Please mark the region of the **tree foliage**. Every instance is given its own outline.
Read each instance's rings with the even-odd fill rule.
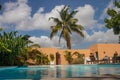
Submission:
[[[53,61],[54,61],[55,57],[54,58],[54,54],[50,54],[50,60]]]
[[[79,53],[80,52],[75,52],[73,53],[69,51],[65,51],[65,55],[64,56],[66,60],[69,64],[84,64],[84,55]]]
[[[17,33],[19,32],[15,31],[12,31],[14,32],[4,32],[0,34],[0,65],[20,65],[24,64],[26,59],[27,59],[27,54],[26,50],[27,46],[25,45],[29,44],[26,42],[28,41],[23,38],[25,36],[23,36]]]
[[[84,64],[84,55],[79,53],[80,52],[74,52],[73,54],[78,57],[74,59],[72,63],[75,64]]]
[[[83,26],[82,26],[76,23],[79,21],[75,18],[74,19],[74,15],[79,11],[71,11],[71,13],[69,9],[71,8],[68,6],[64,6],[60,12],[59,11],[60,19],[59,18],[51,17],[49,18],[52,19],[55,23],[55,25],[53,26],[51,26],[51,32],[50,36],[51,40],[58,32],[59,34],[59,44],[62,36],[65,40],[66,42],[66,44],[68,49],[71,49],[71,41],[70,36],[72,33],[72,31],[77,33],[81,36],[84,37],[84,35],[82,31],[84,29]]]
[[[66,62],[67,60],[69,64],[71,64],[73,60],[73,54],[69,51],[65,51],[65,55],[64,56],[66,60]]]
[[[104,20],[106,24],[105,26],[109,29],[113,29],[113,31],[115,35],[119,35],[120,33],[120,2],[119,2],[115,0],[114,3],[114,4],[116,8],[117,9],[112,9],[108,8],[107,13],[109,16],[109,18],[105,18],[105,20]],[[119,38],[119,44],[120,42],[120,36]]]

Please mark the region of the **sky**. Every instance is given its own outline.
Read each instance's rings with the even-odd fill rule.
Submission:
[[[25,34],[32,36],[28,39],[30,40],[37,44],[40,44],[41,47],[47,47],[63,49],[66,48],[66,43],[64,39],[62,38],[60,44],[58,40],[59,38],[59,34],[57,35],[51,40],[49,36],[51,31],[49,27],[56,24],[51,20],[48,19],[51,17],[55,17],[60,18],[59,13],[58,13],[65,5],[69,5],[70,7],[70,11],[76,10],[79,12],[73,17],[78,19],[78,24],[81,24],[84,28],[85,29],[83,32],[85,36],[84,38],[81,37],[77,34],[73,32],[71,36],[71,39],[72,49],[86,49],[90,47],[91,45],[101,43],[117,43],[118,41],[118,35],[114,35],[112,29],[107,29],[105,26],[104,19],[110,17],[106,14],[106,10],[109,8],[114,8],[113,1],[115,0],[104,0],[104,2],[103,2],[100,0],[0,0],[0,4],[2,5],[2,9],[0,12],[0,27],[4,28],[3,29],[3,31],[8,31],[6,32],[13,31],[18,31],[20,34],[25,35],[27,35]]]

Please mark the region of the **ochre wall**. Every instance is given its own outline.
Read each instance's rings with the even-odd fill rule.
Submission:
[[[120,44],[97,44],[90,46],[90,53],[94,53],[95,56],[95,52],[98,52],[99,58],[100,60],[104,58],[105,55],[106,57],[106,55],[111,58],[112,58],[116,50],[117,51],[119,56],[120,54]]]
[[[64,57],[65,51],[70,51],[71,53],[78,52],[81,54],[84,54],[86,58],[87,57],[89,56],[89,51],[90,53],[89,49],[85,49],[81,50],[79,49],[75,49],[67,50],[69,49],[65,49],[63,50],[59,50],[59,52],[61,55],[61,64],[66,65],[64,64],[68,64],[68,63],[65,59]],[[75,56],[74,55],[74,57],[75,57]]]
[[[47,54],[49,57],[50,54],[54,54],[55,59],[54,62],[55,64],[56,62],[55,63],[56,59],[56,52],[58,52],[58,49],[54,48],[39,48],[38,50],[45,54]],[[50,60],[50,57],[49,58]]]
[[[58,52],[61,56],[61,64],[63,65],[68,64],[64,57],[65,51],[70,51],[71,53],[78,52],[85,55],[85,57],[88,57],[89,58],[90,53],[94,53],[95,56],[97,51],[98,52],[99,60],[102,59],[104,59],[102,58],[106,55],[110,57],[113,57],[114,52],[117,51],[120,56],[120,44],[95,44],[91,46],[90,45],[89,49],[69,49],[71,50],[67,49],[63,49],[49,48],[39,48],[40,51],[48,55],[53,54],[54,54],[55,58],[54,62],[56,65],[56,53]]]
[[[89,47],[90,51],[90,53],[94,53],[98,51],[98,44],[95,44]]]
[[[39,48],[38,50],[44,53],[44,54],[51,55],[49,54],[54,54],[55,60],[54,59],[54,64],[56,64],[56,53],[58,52],[61,56],[60,55],[61,59],[61,64],[64,65],[69,63],[65,60],[64,55],[65,55],[65,51],[70,51],[71,53],[78,52],[82,54],[85,54],[85,57],[88,57],[89,55],[89,51],[90,53],[89,49],[85,49],[81,50],[77,49],[79,50],[75,49],[70,49],[72,50],[64,49],[60,50],[55,48]]]
[[[117,51],[119,56],[120,54],[120,44],[98,44],[98,51],[100,59],[101,59],[106,55],[111,58],[112,58],[116,50]]]

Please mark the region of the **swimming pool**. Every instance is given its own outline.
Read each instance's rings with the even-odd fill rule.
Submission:
[[[105,65],[66,65],[50,66],[51,65],[45,66],[37,66],[21,67],[10,67],[0,68],[0,80],[5,79],[37,79],[52,78],[69,78],[78,77],[82,77],[97,76],[105,74],[112,74],[117,75],[115,74],[120,74],[120,64],[107,64]]]

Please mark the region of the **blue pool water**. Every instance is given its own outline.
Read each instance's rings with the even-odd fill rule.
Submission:
[[[0,80],[5,79],[3,80],[8,79],[37,79],[52,78],[65,78],[78,77],[82,77],[97,76],[105,74],[115,74],[113,75],[118,74],[116,75],[120,74],[120,64],[109,64],[105,65],[65,65],[53,66],[47,65],[49,66],[38,66],[22,67],[10,67],[0,68]]]

